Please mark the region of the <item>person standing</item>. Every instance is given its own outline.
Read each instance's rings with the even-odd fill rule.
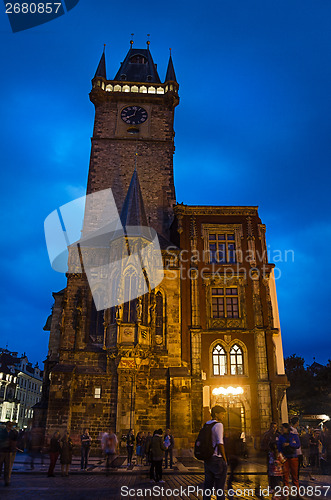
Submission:
[[[4,478],[5,486],[10,486],[11,473],[13,464],[15,459],[17,444],[18,434],[14,428],[14,423],[9,420],[6,424],[5,428],[0,430],[0,471],[2,468],[2,464],[4,464]]]
[[[88,459],[90,451],[92,439],[89,433],[89,429],[87,428],[86,428],[81,436],[81,470],[85,470],[86,472],[88,465]]]
[[[137,461],[137,465],[139,465],[139,460],[142,466],[142,433],[143,432],[139,431],[136,437],[136,451]]]
[[[118,440],[116,434],[112,431],[114,430],[110,429],[110,432],[104,434],[103,439],[102,448],[106,455],[106,475],[109,475],[109,468],[113,466],[113,462],[116,455],[118,443]]]
[[[162,437],[163,433],[162,429],[159,429],[154,432],[151,443],[151,457],[150,480],[155,482],[164,483],[162,479],[162,464],[164,456],[164,451],[166,450],[166,446],[164,445]]]
[[[322,449],[322,454],[320,462],[321,467],[324,474],[331,475],[331,422],[329,420],[323,424],[323,431],[321,435],[321,440],[323,448]]]
[[[60,459],[62,476],[68,476],[69,474],[69,470],[72,460],[72,456],[73,444],[68,432],[69,431],[65,431],[63,436],[60,442],[61,444]]]
[[[240,459],[239,459],[241,448],[241,444],[240,433],[234,430],[230,429],[225,435],[224,442],[227,460],[230,471],[227,482],[227,489],[228,491],[232,489],[232,485],[235,479],[235,471],[238,467],[240,463]],[[228,495],[230,497],[229,492]]]
[[[271,488],[272,500],[279,500],[282,498],[276,495],[280,493],[275,489],[282,486],[283,474],[283,465],[286,460],[282,453],[278,451],[277,444],[275,443],[271,443],[269,449],[269,459],[268,476],[270,488]]]
[[[146,466],[151,464],[151,449],[152,435],[149,431],[146,437],[145,444]]]
[[[300,446],[296,451],[296,455],[298,458],[298,480],[300,475],[300,470],[303,464],[303,456],[302,451],[300,438],[298,430],[299,422],[299,418],[295,416],[293,417],[292,417],[290,421],[291,425],[290,430],[293,434],[297,434],[299,439],[300,445]]]
[[[319,446],[320,442],[319,435],[318,431],[314,430],[313,430],[310,435],[309,440],[309,459],[311,468],[310,479],[311,480],[315,480],[315,477],[313,477],[313,474],[317,472],[319,467]]]
[[[127,457],[128,466],[131,466],[132,464],[132,459],[134,448],[134,442],[135,442],[133,429],[130,429],[128,434],[127,435],[127,447],[128,459]]]
[[[171,470],[173,466],[173,457],[174,439],[173,435],[171,433],[170,429],[167,429],[165,433],[164,440],[164,444],[167,449],[166,448],[165,455],[165,469],[168,468],[168,455],[169,457],[169,466]]]
[[[296,454],[296,450],[300,447],[300,443],[298,435],[291,432],[290,429],[290,425],[287,423],[282,423],[282,433],[279,438],[278,443],[278,450],[283,454],[286,459],[283,465],[284,475],[284,486],[289,486],[289,477],[291,473],[291,476],[293,485],[299,490],[298,471],[298,458]]]
[[[211,425],[211,439],[214,452],[210,458],[204,461],[205,476],[204,485],[204,491],[203,500],[210,500],[211,496],[211,491],[214,486],[217,491],[217,500],[224,500],[225,497],[224,492],[225,483],[227,471],[227,462],[223,438],[224,433],[222,419],[224,418],[226,411],[222,406],[216,405],[211,410],[211,420],[207,421],[205,425]]]
[[[54,471],[57,460],[59,456],[61,450],[60,441],[60,435],[59,431],[55,431],[51,439],[50,444],[49,451],[50,459],[50,463],[48,471],[48,477],[55,477]]]
[[[309,435],[305,428],[303,428],[300,434],[300,438],[302,453],[303,460],[302,461],[302,467],[304,468],[308,466],[309,464]]]

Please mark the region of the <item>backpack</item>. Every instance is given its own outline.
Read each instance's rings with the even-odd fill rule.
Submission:
[[[214,448],[212,444],[212,429],[217,422],[216,421],[208,424],[206,422],[199,433],[195,443],[194,449],[194,453],[195,457],[199,460],[205,461],[212,457],[214,453]]]

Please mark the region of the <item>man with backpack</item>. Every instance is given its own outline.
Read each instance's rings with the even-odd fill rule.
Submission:
[[[215,488],[217,500],[224,500],[225,497],[224,490],[227,471],[227,463],[224,445],[223,434],[223,425],[221,421],[227,411],[222,406],[216,405],[211,410],[211,420],[207,421],[201,430],[195,444],[195,457],[204,461],[205,475],[203,500],[210,500],[213,488]]]

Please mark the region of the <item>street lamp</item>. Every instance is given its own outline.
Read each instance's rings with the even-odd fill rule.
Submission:
[[[231,396],[238,396],[244,393],[244,389],[241,387],[234,387],[230,386],[226,388],[222,387],[219,387],[215,388],[212,390],[212,394],[216,396],[221,395],[226,397],[227,404],[228,424],[228,429],[230,428],[230,424],[229,405]]]

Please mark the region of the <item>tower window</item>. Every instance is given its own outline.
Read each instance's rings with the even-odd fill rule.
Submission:
[[[229,234],[223,233],[209,233],[209,262],[222,264],[229,263],[236,263],[235,235],[233,233]]]
[[[233,345],[230,351],[230,369],[231,375],[243,375],[244,371],[243,360],[243,353],[241,348],[236,344],[234,345]]]
[[[139,64],[145,64],[147,63],[147,59],[142,55],[140,54],[136,54],[130,58],[130,63]]]
[[[219,344],[214,347],[212,354],[213,374],[214,375],[226,375],[227,373],[227,356],[224,348],[220,345]]]
[[[94,393],[94,398],[99,399],[101,398],[101,387],[96,387]]]

